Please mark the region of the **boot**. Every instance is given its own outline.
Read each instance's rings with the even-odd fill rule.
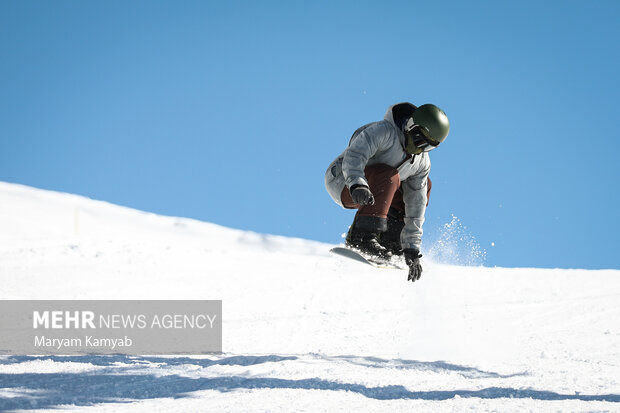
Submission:
[[[395,208],[390,207],[387,216],[387,230],[381,234],[378,240],[381,246],[385,248],[390,254],[399,256],[403,254],[400,238],[402,230],[405,224],[404,221],[405,213]]]
[[[353,223],[350,228],[345,241],[347,247],[356,249],[363,253],[371,256],[375,256],[388,259],[390,255],[386,248],[381,245],[378,240],[380,234],[387,229],[387,222],[385,218],[364,216],[356,216]]]

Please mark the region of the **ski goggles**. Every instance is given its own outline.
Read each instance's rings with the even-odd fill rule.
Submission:
[[[425,130],[419,125],[412,125],[414,126],[405,131],[406,143],[406,148],[408,153],[413,154],[419,154],[423,152],[428,152],[439,146],[440,142],[437,141],[428,136],[427,135]]]

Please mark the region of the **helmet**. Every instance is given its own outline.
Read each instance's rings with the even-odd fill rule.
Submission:
[[[425,104],[418,107],[414,112],[412,116],[413,123],[420,126],[427,139],[433,144],[438,145],[445,140],[449,132],[450,127],[447,115],[438,107],[432,104]]]

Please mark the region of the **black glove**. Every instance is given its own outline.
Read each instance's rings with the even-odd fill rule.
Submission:
[[[412,249],[404,249],[405,261],[409,268],[408,281],[411,280],[413,283],[421,277],[422,269],[419,259],[422,255],[420,254],[418,250]]]
[[[369,188],[363,185],[354,185],[350,191],[351,197],[354,204],[358,204],[362,206],[369,205],[374,205],[375,203],[374,197],[372,193]]]

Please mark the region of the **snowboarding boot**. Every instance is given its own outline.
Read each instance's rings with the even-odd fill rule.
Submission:
[[[391,255],[398,256],[403,255],[400,237],[402,230],[405,224],[404,221],[405,213],[395,208],[390,208],[387,215],[387,230],[381,234],[378,240],[381,246],[383,246]]]
[[[356,216],[347,234],[345,245],[350,248],[358,250],[362,253],[374,257],[389,258],[391,255],[387,249],[381,245],[378,239],[381,233],[387,229],[387,224],[386,219],[378,217],[360,216]]]

